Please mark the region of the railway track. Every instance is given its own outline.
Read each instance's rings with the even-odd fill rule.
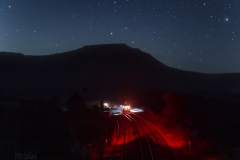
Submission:
[[[144,129],[149,131],[149,138],[150,136],[152,141],[155,145],[154,150],[154,159],[172,160],[178,160],[178,159],[174,153],[171,148],[161,134],[160,132],[159,134],[157,127],[149,121],[136,114],[132,113],[131,114],[127,113],[126,114],[134,119],[140,124],[141,124]],[[157,153],[159,154],[156,154]]]
[[[124,150],[125,140],[126,137],[124,125],[122,121],[119,117],[115,117],[115,118],[117,125],[117,135],[114,143],[114,147],[112,151],[111,158],[110,158],[111,160],[118,159],[115,157],[119,157],[117,158],[121,160],[123,159]],[[121,136],[123,137],[122,142],[121,140]],[[120,128],[121,126],[122,130]]]
[[[116,116],[115,119],[117,126],[117,133],[115,133],[114,140],[112,144],[115,146],[110,148],[112,148],[110,160],[118,160],[137,159],[141,160],[143,156],[142,151],[143,153],[142,144],[139,134],[134,135],[133,132],[136,131],[137,127],[136,126],[131,119],[127,118],[124,116]]]
[[[116,123],[117,132],[114,133],[114,139],[111,145],[108,149],[112,153],[105,159],[118,160],[128,160],[132,159],[143,160],[178,160],[174,153],[160,133],[159,133],[154,124],[136,114],[130,113],[125,113],[124,115],[114,116]]]
[[[124,114],[124,115],[135,127],[135,131],[134,129],[135,134],[138,134],[139,140],[141,144],[141,159],[143,160],[147,159],[145,160],[153,160],[153,156],[152,151],[149,140],[147,134],[140,124],[131,116],[128,114]]]

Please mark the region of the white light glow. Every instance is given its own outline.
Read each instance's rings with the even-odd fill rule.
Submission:
[[[132,109],[129,111],[135,113],[140,112],[145,112],[141,109],[135,108],[133,109]]]
[[[104,103],[102,104],[108,108],[109,106],[109,104],[108,103]]]

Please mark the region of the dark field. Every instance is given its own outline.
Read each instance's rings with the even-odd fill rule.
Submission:
[[[0,118],[1,129],[0,134],[1,134],[0,153],[0,159],[72,159],[81,158],[81,154],[77,156],[76,149],[75,149],[77,145],[80,149],[87,144],[92,144],[92,148],[95,152],[99,152],[98,146],[99,148],[100,139],[104,139],[109,137],[111,128],[110,123],[106,118],[101,117],[97,114],[85,111],[78,116],[78,119],[73,119],[68,113],[60,111],[60,109],[43,102],[20,102],[0,101]],[[109,132],[104,132],[100,127],[104,129]],[[99,123],[102,121],[104,125]]]
[[[111,118],[104,117],[97,113],[86,109],[78,113],[71,114],[61,111],[57,104],[46,102],[21,102],[6,100],[0,101],[0,122],[1,126],[0,135],[0,159],[20,159],[26,157],[30,159],[75,159],[83,157],[83,145],[92,144],[92,156],[99,157],[101,144],[107,139],[111,144],[111,135],[114,127]],[[149,119],[160,128],[173,144],[181,145],[184,154],[194,157],[195,154],[200,159],[214,158],[223,159],[236,159],[240,158],[240,131],[239,127],[240,117],[240,106],[239,102],[232,102],[227,99],[213,99],[196,96],[172,93],[170,92],[150,96],[144,95],[133,97],[135,104],[145,106],[145,112],[143,116]],[[191,147],[189,152],[188,141],[191,141]],[[81,153],[75,153],[78,146]]]
[[[170,92],[162,95],[162,100],[164,98],[165,104],[159,112],[159,108],[153,108],[144,114],[154,123],[161,128],[165,135],[168,135],[169,138],[173,143],[182,145],[182,148],[185,154],[190,154],[194,157],[195,154],[200,159],[211,159],[211,158],[228,160],[229,159],[240,159],[240,130],[239,126],[240,118],[240,106],[239,102],[235,101],[231,101],[228,99],[233,99],[232,95],[225,94],[220,98],[207,98],[198,96],[179,94]],[[191,141],[191,147],[189,153],[188,142]]]

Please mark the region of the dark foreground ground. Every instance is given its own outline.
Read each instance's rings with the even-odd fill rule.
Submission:
[[[77,159],[82,158],[84,151],[83,147],[91,143],[92,152],[95,157],[100,156],[100,148],[107,139],[111,144],[111,135],[113,127],[109,118],[103,117],[94,112],[90,112],[86,110],[74,118],[53,105],[45,102],[21,102],[1,100],[0,103],[0,159]],[[185,154],[192,155],[193,159],[196,154],[199,159],[217,159],[221,160],[236,159],[240,159],[240,131],[239,127],[240,117],[240,104],[237,102],[230,102],[224,99],[218,100],[169,93],[156,98],[156,101],[149,101],[145,106],[151,102],[156,102],[160,99],[165,101],[165,103],[157,103],[155,108],[153,107],[145,112],[145,116],[151,119],[163,132],[173,144],[181,145]],[[76,148],[80,149],[82,153],[76,153]],[[190,152],[187,143],[191,141]]]
[[[83,147],[91,143],[92,152],[99,156],[99,148],[101,140],[106,139],[110,137],[111,127],[110,121],[106,117],[102,117],[95,113],[91,113],[85,110],[79,117],[77,123],[72,123],[73,119],[65,112],[61,112],[58,108],[54,108],[46,103],[38,102],[20,102],[0,101],[0,122],[1,126],[0,135],[0,159],[64,159],[82,159],[84,150]],[[76,148],[79,148],[82,152],[77,154]],[[107,132],[102,131],[103,128]]]
[[[181,147],[186,155],[192,155],[192,159],[206,160],[204,159],[225,160],[236,160],[240,159],[240,130],[239,126],[240,118],[240,105],[239,101],[229,101],[233,99],[232,95],[225,94],[219,98],[208,98],[197,96],[172,93],[164,93],[161,97],[166,102],[159,112],[159,108],[149,110],[145,112],[150,120],[158,126],[174,145],[183,147]],[[189,146],[189,141],[190,143],[190,149]]]

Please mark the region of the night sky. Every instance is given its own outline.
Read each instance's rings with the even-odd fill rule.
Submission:
[[[149,53],[158,60],[167,65],[179,69],[199,72],[210,73],[240,72],[240,0],[0,0],[0,51],[15,52],[22,53],[26,55],[45,55],[64,52],[77,49],[86,45],[116,43],[124,43],[132,47],[141,49],[143,51]]]

